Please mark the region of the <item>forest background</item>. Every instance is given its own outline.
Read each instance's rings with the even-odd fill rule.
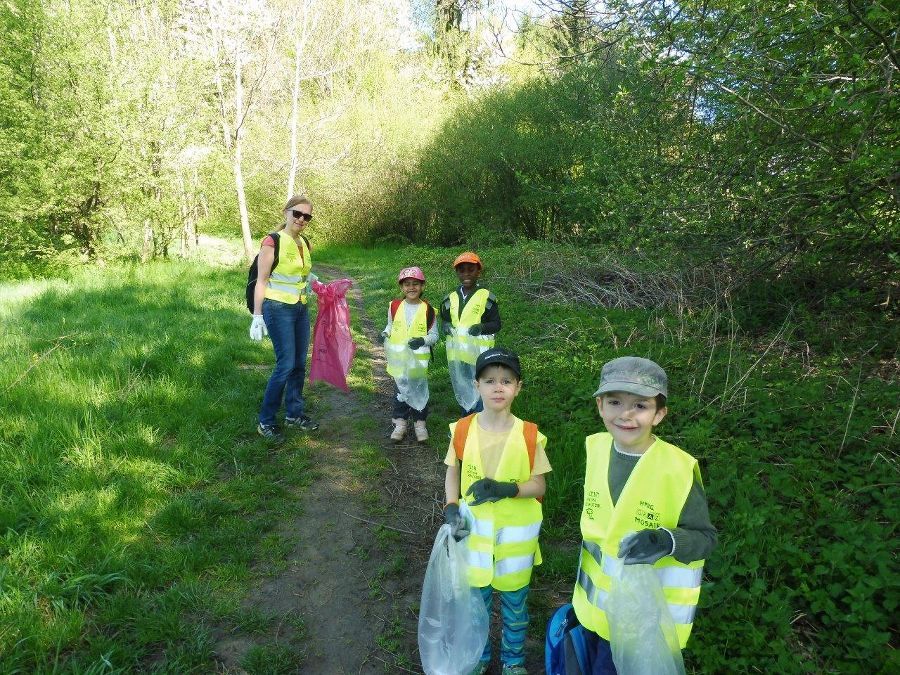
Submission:
[[[78,279],[84,270],[181,256],[204,262],[204,238],[240,238],[247,257],[278,220],[280,204],[293,192],[309,192],[317,209],[311,232],[319,245],[403,246],[404,261],[432,260],[444,246],[497,250],[496,279],[528,339],[516,346],[572,356],[555,361],[556,394],[532,406],[572,410],[559,423],[593,429],[575,389],[605,355],[583,346],[593,334],[668,360],[681,382],[690,382],[673,438],[701,455],[712,445],[711,511],[722,515],[722,540],[697,628],[705,636],[692,657],[698,669],[854,672],[896,671],[897,565],[892,545],[897,523],[897,304],[900,161],[898,17],[886,2],[618,1],[358,0],[159,0],[155,1],[7,0],[0,7],[0,278],[8,282],[41,278]],[[547,518],[565,533],[565,513],[577,508],[577,447],[556,485],[562,496]],[[12,552],[23,495],[4,485],[1,555]],[[527,310],[531,299],[551,304],[539,326]],[[382,270],[381,291],[372,302],[386,299],[391,270]],[[363,276],[367,263],[348,252],[345,261]],[[21,438],[9,430],[0,438],[10,451]],[[10,370],[8,392],[21,373]]]

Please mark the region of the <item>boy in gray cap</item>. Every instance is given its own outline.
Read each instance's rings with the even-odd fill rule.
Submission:
[[[716,532],[710,521],[698,463],[690,454],[654,436],[654,430],[667,414],[667,375],[655,362],[640,357],[621,357],[604,364],[595,397],[606,431],[586,437],[587,454],[583,510],[580,523],[583,540],[577,581],[572,600],[578,620],[585,627],[592,675],[616,673],[609,644],[610,633],[606,604],[611,582],[611,561],[622,557],[624,564],[651,564],[659,577],[681,648],[686,646],[699,596],[704,560],[716,545]]]

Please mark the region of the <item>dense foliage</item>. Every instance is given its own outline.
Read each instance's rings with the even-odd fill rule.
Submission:
[[[658,252],[689,251],[693,260],[725,260],[743,279],[786,276],[820,286],[809,293],[815,301],[847,285],[870,294],[868,303],[893,302],[898,259],[892,252],[900,233],[897,161],[900,142],[895,14],[879,3],[792,3],[785,8],[773,3],[735,1],[612,3],[604,13],[584,6],[582,17],[595,31],[581,37],[592,49],[521,84],[484,91],[459,110],[420,155],[413,170],[385,182],[385,216],[371,225],[374,237],[397,233],[412,241],[448,242],[508,240],[512,237],[593,243]],[[547,43],[548,32],[532,26],[520,39]]]
[[[147,4],[13,1],[0,8],[5,38],[0,55],[5,103],[0,126],[0,225],[5,241],[3,277],[39,275],[99,256],[140,255],[143,259],[191,250],[202,231],[243,232],[246,249],[278,219],[278,206],[287,191],[313,191],[329,238],[347,241],[394,239],[443,243],[517,238],[594,243],[726,262],[740,279],[783,278],[806,287],[814,303],[847,286],[868,305],[894,305],[898,216],[898,64],[896,15],[878,0],[825,3],[807,0],[783,6],[754,0],[688,1],[540,2],[525,16],[505,13],[503,4],[372,0],[352,11],[336,0],[225,2],[156,0]]]

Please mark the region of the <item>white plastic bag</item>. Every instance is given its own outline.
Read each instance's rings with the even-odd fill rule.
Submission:
[[[479,399],[479,394],[475,387],[475,368],[473,364],[468,364],[461,361],[454,361],[448,361],[448,369],[452,385],[457,402],[463,409],[468,411],[475,407]]]
[[[610,568],[611,588],[607,601],[607,617],[609,621],[611,651],[617,672],[621,675],[685,675],[685,669],[673,620],[656,573],[651,565],[624,565],[621,559],[614,558]]]
[[[406,403],[417,411],[422,411],[428,403],[429,397],[429,393],[428,380],[424,378],[411,378],[404,376],[394,378],[398,389],[397,400]]]
[[[425,575],[419,613],[418,644],[423,670],[428,675],[465,675],[475,668],[481,656],[488,638],[488,617],[486,607],[479,591],[468,584],[465,544],[454,540],[451,526],[445,525],[438,530]]]

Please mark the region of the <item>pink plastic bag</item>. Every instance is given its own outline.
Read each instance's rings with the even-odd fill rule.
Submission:
[[[346,299],[346,294],[352,285],[352,281],[348,279],[341,279],[325,284],[316,281],[312,281],[312,287],[318,298],[318,312],[314,326],[312,354],[309,379],[310,383],[321,380],[345,391],[349,391],[346,380],[356,348],[351,336],[349,308]]]

